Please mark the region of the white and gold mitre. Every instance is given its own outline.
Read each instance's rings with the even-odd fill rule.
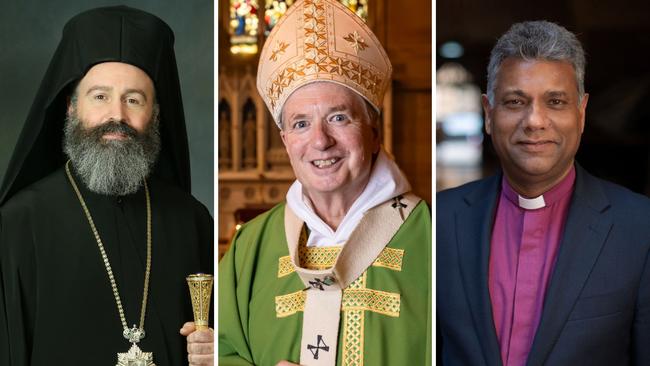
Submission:
[[[306,84],[318,81],[328,81],[341,84],[358,93],[379,111],[386,90],[389,84],[392,71],[392,66],[384,49],[376,37],[362,19],[335,0],[300,0],[293,4],[272,30],[261,52],[257,76],[257,87],[278,126],[283,105],[291,94],[300,87]]]

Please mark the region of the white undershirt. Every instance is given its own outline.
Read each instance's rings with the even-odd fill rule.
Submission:
[[[365,212],[391,198],[410,191],[411,187],[408,181],[396,164],[382,149],[379,153],[372,169],[368,183],[362,192],[352,205],[335,232],[313,211],[309,198],[303,195],[301,183],[297,180],[291,186],[286,197],[287,203],[297,216],[307,224],[311,232],[306,245],[312,247],[335,246],[342,246],[346,241],[363,216]]]

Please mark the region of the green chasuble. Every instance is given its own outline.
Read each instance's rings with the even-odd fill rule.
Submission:
[[[299,364],[304,302],[306,295],[305,287],[291,264],[285,233],[284,218],[285,204],[281,204],[241,227],[237,233],[229,250],[221,261],[219,267],[219,365],[274,365],[282,359]],[[427,205],[421,200],[389,243],[366,271],[343,291],[342,307],[337,350],[337,365],[431,365],[431,218]],[[301,267],[313,269],[324,269],[333,266],[341,247],[301,248],[299,252]]]

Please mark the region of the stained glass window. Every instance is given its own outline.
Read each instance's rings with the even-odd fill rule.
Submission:
[[[234,53],[254,54],[258,52],[257,41],[258,36],[259,18],[258,12],[260,4],[264,4],[264,13],[262,14],[264,35],[266,37],[284,14],[287,10],[296,0],[230,0],[230,18],[231,52]],[[368,15],[368,0],[338,0],[345,6],[354,12],[365,21],[367,21]]]
[[[241,53],[248,54],[255,54],[258,50],[257,44],[258,28],[259,24],[258,13],[259,5],[257,0],[230,0],[230,23],[231,47],[231,52],[235,54]]]
[[[340,2],[354,12],[361,18],[365,21],[367,21],[368,15],[368,0],[339,0]]]
[[[279,19],[287,10],[287,8],[293,4],[294,0],[267,0],[264,18],[265,24],[265,35],[268,35]]]

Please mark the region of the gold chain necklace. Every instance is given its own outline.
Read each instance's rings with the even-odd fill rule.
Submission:
[[[104,264],[107,272],[113,293],[117,306],[119,315],[123,328],[123,336],[133,345],[127,353],[118,353],[118,362],[116,366],[129,365],[133,362],[140,362],[135,364],[147,366],[155,366],[152,353],[148,352],[142,352],[136,344],[145,336],[144,325],[146,310],[151,264],[151,208],[149,191],[146,179],[144,179],[144,187],[146,200],[147,218],[147,253],[143,295],[141,310],[139,328],[134,324],[132,328],[128,328],[120,296],[110,263],[94,221],[84,199],[70,171],[70,160],[67,160],[65,167],[67,176],[78,198],[92,231],[96,241]]]

